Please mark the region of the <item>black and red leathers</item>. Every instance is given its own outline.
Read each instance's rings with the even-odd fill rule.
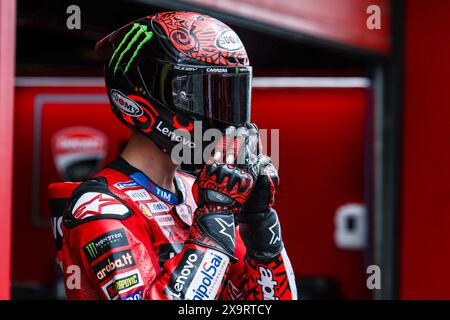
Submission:
[[[67,297],[71,299],[169,299],[209,300],[216,299],[250,299],[261,300],[296,299],[297,295],[294,277],[289,260],[283,247],[277,217],[265,230],[267,236],[258,236],[256,247],[252,247],[252,239],[242,239],[236,222],[235,213],[248,199],[257,179],[244,170],[213,164],[204,167],[196,183],[194,177],[178,171],[175,178],[176,194],[161,188],[122,158],[118,158],[93,178],[82,183],[58,183],[50,186],[50,191],[59,261],[64,272]],[[264,254],[263,242],[266,237],[270,243],[270,254]],[[247,229],[253,219],[238,216]],[[198,195],[198,209],[192,190],[193,184]],[[73,277],[78,273],[80,277],[78,286]],[[58,216],[64,211],[63,218]]]

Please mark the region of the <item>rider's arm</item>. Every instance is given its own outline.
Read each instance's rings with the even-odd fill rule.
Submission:
[[[204,291],[202,298],[215,299],[222,285],[222,279],[228,270],[229,258],[225,253],[193,244],[186,244],[180,253],[165,262],[161,271],[158,260],[150,245],[144,243],[133,234],[120,220],[110,219],[98,219],[78,226],[70,232],[69,244],[73,255],[79,259],[82,272],[87,278],[87,287],[92,287],[102,296],[106,299],[159,299],[163,300],[172,299],[195,299],[196,289],[200,295]],[[210,281],[211,285],[200,288],[201,281],[205,276],[201,271],[205,272],[208,276],[206,281]]]
[[[215,164],[205,166],[196,182],[196,187],[199,206],[195,212],[192,226],[181,252],[167,261],[160,271],[149,237],[144,239],[138,237],[133,231],[144,226],[133,225],[133,229],[129,226],[131,211],[124,201],[111,192],[105,182],[100,179],[95,179],[85,183],[74,191],[74,196],[67,208],[64,219],[65,226],[71,230],[64,235],[70,254],[76,256],[87,275],[89,287],[97,288],[108,299],[127,299],[132,294],[140,293],[144,299],[184,299],[205,300],[218,299],[220,294],[225,276],[229,269],[230,259],[234,259],[235,239],[234,208],[245,202],[253,185],[253,179],[249,174],[236,168]],[[110,241],[109,233],[120,232],[120,241]],[[89,257],[92,248],[94,255]]]
[[[277,213],[273,208],[275,193],[279,183],[278,173],[270,162],[270,158],[260,155],[260,173],[256,181],[255,186],[248,200],[238,215],[239,231],[247,251],[245,260],[246,276],[245,290],[247,299],[266,300],[297,300],[297,292],[294,275],[290,261],[283,246],[280,224]]]

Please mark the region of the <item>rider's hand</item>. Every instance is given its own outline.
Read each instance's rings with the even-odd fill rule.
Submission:
[[[257,177],[259,170],[259,162],[255,162],[245,161],[240,164],[236,164],[236,152],[222,152],[216,151],[214,157],[204,166],[194,184],[193,189],[193,193],[198,206],[194,214],[193,223],[191,227],[188,242],[215,249],[224,253],[233,259],[235,246],[235,214],[239,211],[249,198]],[[241,130],[239,140],[245,142],[247,134],[245,130]]]
[[[255,185],[248,200],[246,202],[241,211],[242,214],[247,214],[263,212],[267,211],[274,206],[275,198],[275,194],[279,184],[279,179],[277,171],[271,162],[271,160],[268,156],[260,155],[259,157],[259,174],[256,180]]]
[[[197,195],[197,203],[199,207],[205,205],[218,206],[235,211],[240,208],[248,199],[253,188],[255,179],[255,175],[245,169],[236,167],[227,163],[218,164],[213,162],[205,165],[196,181],[194,185],[194,194]]]

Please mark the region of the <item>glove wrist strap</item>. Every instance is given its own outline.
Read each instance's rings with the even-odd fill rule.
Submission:
[[[264,261],[273,259],[279,255],[283,248],[280,226],[276,211],[273,209],[266,210],[268,211],[257,213],[251,213],[241,212],[238,217],[239,227],[239,231],[247,250],[247,256],[257,261]]]
[[[235,244],[235,226],[234,215],[227,209],[214,206],[201,206],[196,210],[193,223],[190,229],[190,232],[186,243],[190,243],[209,248],[219,251],[229,256],[231,260],[236,261],[238,259],[234,256]]]

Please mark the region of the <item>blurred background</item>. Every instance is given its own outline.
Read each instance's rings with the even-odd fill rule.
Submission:
[[[161,11],[174,10],[198,11],[222,20],[236,31],[246,46],[254,70],[252,120],[265,129],[279,129],[279,167],[281,182],[276,205],[282,225],[285,245],[291,259],[302,299],[450,299],[449,253],[450,249],[450,170],[450,152],[445,145],[450,137],[450,101],[447,89],[450,70],[450,44],[446,36],[450,28],[450,1],[395,0],[121,0],[112,1],[0,0],[0,165],[3,181],[0,185],[0,299],[62,299],[61,278],[56,266],[52,226],[58,224],[52,220],[47,200],[47,186],[50,182],[85,179],[119,154],[131,133],[110,112],[102,77],[102,63],[94,54],[95,43],[110,32],[135,19]],[[81,9],[80,28],[70,29],[66,23],[73,12],[67,9],[72,4]],[[366,285],[374,266],[379,267],[380,282],[374,289]]]

